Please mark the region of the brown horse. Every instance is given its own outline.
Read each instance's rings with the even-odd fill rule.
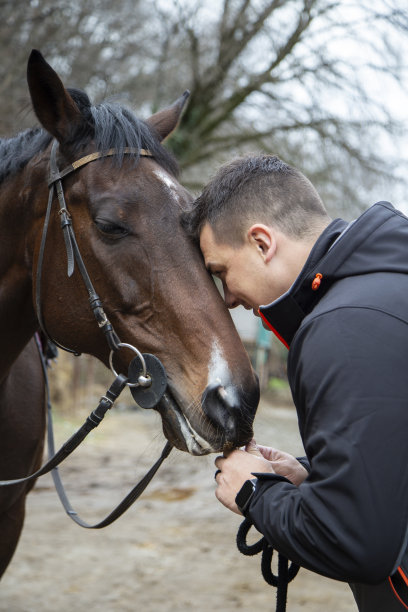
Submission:
[[[58,142],[57,162],[60,169],[89,154],[114,149],[114,155],[90,162],[62,179],[65,198],[83,260],[108,317],[121,341],[158,356],[166,368],[168,380],[168,397],[158,405],[166,438],[177,448],[198,455],[246,443],[251,437],[253,420],[259,397],[257,380],[224,303],[203,264],[199,250],[184,233],[180,223],[180,212],[190,205],[191,197],[176,179],[176,163],[160,143],[177,125],[186,96],[144,122],[138,119],[128,110],[111,102],[92,107],[85,92],[67,89],[39,52],[33,50],[28,61],[28,83],[34,110],[42,126],[0,142],[0,317],[2,350],[0,356],[0,479],[19,478],[35,470],[41,461],[44,435],[44,385],[38,353],[32,336],[39,329],[39,314],[36,302],[36,274],[47,202],[51,143]],[[67,273],[67,255],[56,205],[51,211],[42,264],[41,285],[41,317],[48,334],[59,343],[78,353],[89,353],[108,365],[109,348],[91,312],[87,292],[77,267],[70,277]],[[31,484],[0,488],[0,575],[4,572],[14,552],[23,524],[26,495]],[[123,347],[115,353],[115,369],[126,372],[131,356]]]

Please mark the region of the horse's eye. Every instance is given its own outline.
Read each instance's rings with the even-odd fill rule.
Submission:
[[[95,224],[98,230],[103,234],[113,238],[120,238],[126,236],[128,233],[127,229],[115,223],[104,220],[96,219]]]

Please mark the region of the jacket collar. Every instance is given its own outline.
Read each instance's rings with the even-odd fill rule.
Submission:
[[[270,305],[259,307],[259,314],[267,325],[288,348],[304,317],[308,315],[334,282],[345,276],[366,273],[375,258],[372,253],[378,249],[378,237],[382,227],[392,219],[399,227],[401,223],[400,215],[389,202],[378,202],[368,209],[356,220],[350,224],[339,218],[330,223],[320,236],[313,247],[301,272],[289,290]],[[367,244],[370,243],[372,248],[365,258],[358,257],[363,242],[367,251]],[[384,261],[382,265],[384,269],[389,269]],[[395,266],[395,262],[390,262],[391,270]],[[401,240],[406,241],[406,234],[404,233]],[[321,276],[316,284],[315,280],[317,276]],[[357,264],[355,254],[359,260]],[[346,234],[347,239],[343,240]]]
[[[320,236],[313,247],[301,272],[289,290],[279,298],[270,304],[259,308],[259,314],[268,327],[288,349],[292,340],[303,319],[311,310],[322,294],[319,285],[319,291],[312,289],[312,283],[318,273],[319,263],[330,248],[347,228],[347,223],[339,218],[330,223]]]

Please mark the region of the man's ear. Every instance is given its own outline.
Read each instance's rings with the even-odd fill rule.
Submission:
[[[249,241],[258,251],[266,264],[272,259],[276,252],[277,244],[275,232],[272,227],[262,224],[254,224],[249,229],[247,233],[247,237]]]

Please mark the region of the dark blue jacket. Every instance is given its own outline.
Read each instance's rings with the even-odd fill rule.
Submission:
[[[386,202],[378,202],[350,225],[341,220],[334,220],[318,239],[301,273],[289,291],[275,302],[259,310],[289,348],[288,376],[299,421],[299,427],[311,471],[304,483],[298,487],[278,475],[259,475],[259,483],[249,509],[249,517],[276,549],[305,568],[336,579],[350,582],[379,583],[395,570],[407,545],[408,509],[408,219]],[[317,289],[311,288],[317,273],[321,275]]]

